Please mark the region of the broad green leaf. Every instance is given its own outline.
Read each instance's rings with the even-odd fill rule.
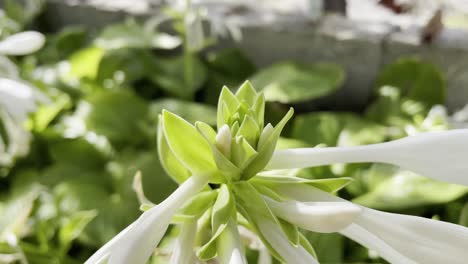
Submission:
[[[150,110],[152,114],[161,113],[163,109],[170,111],[178,115],[186,120],[191,123],[195,123],[197,121],[202,121],[211,125],[216,125],[216,110],[214,107],[207,105],[194,102],[185,101],[174,99],[160,99],[151,103]]]
[[[439,182],[423,176],[417,175],[408,171],[397,170],[395,174],[387,175],[388,179],[384,180],[370,190],[370,192],[354,199],[353,202],[369,207],[384,210],[399,210],[434,204],[443,204],[457,199],[468,193],[468,187],[457,185]],[[390,171],[385,173],[392,173]]]
[[[191,99],[193,98],[195,92],[199,90],[206,80],[207,72],[205,66],[199,58],[194,55],[190,55],[188,61],[186,57],[180,56],[169,58],[159,58],[155,63],[155,73],[149,77],[152,82],[169,94],[180,98]],[[191,71],[184,72],[189,69]]]
[[[40,105],[35,112],[31,115],[30,120],[30,125],[31,129],[35,131],[40,132],[47,128],[47,127],[59,114],[61,112],[67,108],[69,108],[71,104],[71,101],[69,97],[65,95],[62,95],[55,99],[53,103],[44,105]]]
[[[153,66],[155,58],[149,51],[139,49],[121,48],[123,49],[109,50],[105,51],[102,58],[99,63],[96,78],[97,82],[108,88],[118,87],[124,84],[130,84],[135,81],[140,80],[149,75],[155,74],[153,70],[155,66]]]
[[[197,131],[195,127],[183,119],[174,114],[164,110],[162,115],[163,117],[163,125],[164,133],[168,143],[174,154],[193,174],[210,174],[217,170],[217,169],[210,146],[203,136]]]
[[[379,143],[385,141],[386,135],[386,128],[373,122],[362,118],[354,114],[348,113],[316,112],[297,116],[294,122],[292,136],[297,139],[304,141],[313,146],[324,144],[328,146],[352,146]]]
[[[213,233],[210,241],[200,248],[197,253],[198,257],[202,260],[208,260],[214,258],[216,255],[216,240],[226,227],[230,218],[235,216],[235,202],[229,189],[226,185],[222,184],[220,188],[216,201],[213,206],[211,219],[212,232]]]
[[[39,60],[43,63],[48,63],[57,62],[61,60],[66,57],[70,56],[71,54],[84,46],[86,42],[87,32],[84,27],[78,26],[72,26],[70,27],[66,27],[62,30],[56,34],[47,36],[47,40],[44,47],[35,54]]]
[[[79,165],[84,171],[84,168],[102,168],[111,156],[111,150],[103,147],[95,142],[91,142],[83,138],[78,138],[70,139],[62,138],[54,142],[50,141],[49,144],[49,153],[52,160],[57,163],[64,163],[74,165]]]
[[[172,151],[167,142],[167,140],[164,134],[162,122],[161,117],[159,120],[157,139],[158,141],[158,156],[162,166],[168,175],[175,181],[180,184],[190,177],[191,173],[177,158]]]
[[[315,245],[313,249],[316,253],[316,255],[321,263],[344,263],[344,240],[342,235],[335,233],[322,233],[306,232],[305,237],[311,245]]]
[[[273,132],[268,138],[263,146],[258,150],[258,154],[250,160],[250,161],[246,166],[243,172],[242,178],[245,180],[249,179],[262,170],[263,170],[270,160],[276,147],[277,141],[280,136],[282,130],[286,124],[292,116],[294,112],[292,107],[288,112],[283,118],[275,127]]]
[[[463,208],[460,215],[459,224],[463,226],[468,227],[468,201]]]
[[[384,68],[378,77],[376,83],[376,88],[388,85],[396,87],[400,90],[403,97],[426,103],[427,105],[444,104],[446,96],[446,84],[441,72],[435,65],[424,62],[416,58],[409,57],[400,59]]]
[[[296,177],[288,176],[275,176],[258,174],[250,180],[253,184],[258,183],[268,186],[269,185],[299,184],[305,184],[310,185],[327,192],[335,192],[341,189],[353,181],[353,179],[344,177],[340,178],[318,179],[308,179]]]
[[[305,65],[292,62],[282,62],[270,66],[261,70],[251,77],[251,81],[254,87],[259,90],[264,92],[267,101],[276,101],[282,103],[298,103],[322,97],[333,92],[341,86],[345,77],[345,73],[341,66],[335,64],[325,63],[311,64]]]
[[[87,48],[79,50],[71,55],[69,59],[70,67],[70,73],[69,71],[70,76],[78,79],[87,77],[88,78],[93,79],[96,77],[99,66],[100,61],[104,54],[104,50],[97,47],[92,46]]]
[[[144,142],[148,139],[147,134],[146,126],[149,121],[148,114],[148,107],[147,103],[129,91],[122,90],[120,91],[109,91],[96,93],[87,98],[91,108],[89,113],[85,118],[85,122],[88,128],[100,135],[104,135],[113,143],[132,143],[136,144]]]

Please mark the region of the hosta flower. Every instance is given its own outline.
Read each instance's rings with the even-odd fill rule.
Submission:
[[[395,164],[405,169],[415,171],[437,179],[458,183],[467,183],[468,166],[464,160],[468,153],[468,129],[424,134],[387,143],[365,146],[341,148],[309,148],[275,151],[277,141],[283,128],[292,115],[292,108],[276,126],[264,123],[265,100],[262,94],[255,91],[248,81],[234,94],[226,87],[222,90],[218,104],[217,130],[202,122],[197,122],[193,125],[165,110],[160,117],[158,136],[158,149],[161,162],[165,170],[181,186],[164,201],[146,211],[133,223],[94,254],[86,263],[144,263],[148,260],[171,223],[180,226],[180,234],[173,247],[171,263],[190,263],[209,261],[215,259],[220,263],[247,263],[245,255],[246,247],[260,249],[259,263],[271,263],[270,255],[285,263],[318,263],[313,247],[299,229],[323,233],[338,232],[377,252],[385,259],[393,263],[464,263],[468,257],[468,228],[425,218],[380,212],[356,205],[332,194],[350,182],[350,178],[340,178],[313,180],[290,176],[287,169],[317,166],[341,162],[381,162]],[[258,238],[262,243],[251,242]]]

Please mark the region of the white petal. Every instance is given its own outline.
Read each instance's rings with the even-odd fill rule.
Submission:
[[[0,54],[11,55],[24,55],[32,53],[40,49],[44,45],[45,41],[45,36],[39,32],[33,31],[27,31],[19,33],[10,36],[0,42]]]
[[[341,234],[357,242],[362,245],[379,253],[380,256],[391,263],[406,264],[417,264],[412,260],[407,258],[390,246],[377,236],[373,234],[364,228],[357,224],[352,224],[340,232]]]
[[[190,264],[195,262],[195,256],[193,248],[197,229],[197,220],[187,220],[182,226],[179,236],[175,243],[173,252],[170,260],[170,264]]]
[[[231,148],[231,143],[232,137],[231,132],[229,126],[225,123],[220,129],[216,136],[216,145],[219,150],[223,153],[225,157],[230,158]]]
[[[468,154],[468,129],[460,129],[448,131],[425,133],[410,137],[394,141],[383,143],[364,146],[348,147],[312,148],[305,148],[282,150],[275,152],[267,168],[268,169],[281,169],[311,167],[337,163],[372,162],[378,162],[394,164],[422,175],[443,181],[459,184],[468,185],[468,162],[465,161]]]
[[[15,63],[13,63],[10,59],[5,56],[0,56],[0,76],[3,77],[14,79],[18,79],[19,77],[19,70]]]
[[[310,231],[325,233],[336,232],[351,224],[362,211],[360,207],[351,203],[338,201],[324,202],[306,202],[290,201],[278,202],[265,196],[265,199],[274,214],[283,219],[297,226]]]
[[[353,225],[342,232],[344,234],[364,245],[379,252],[381,256],[393,263],[412,263],[411,261],[418,263],[436,264],[439,263],[465,263],[468,258],[468,228],[453,224],[419,217],[387,213],[374,210],[363,207],[362,213],[355,220]],[[346,201],[342,199],[310,186],[304,185],[298,185],[294,186],[286,185],[273,188],[281,194],[292,199],[307,201]]]
[[[194,195],[200,191],[208,182],[208,177],[204,176],[193,176],[188,179],[174,192],[165,200],[161,203],[145,212],[133,223],[116,236],[93,255],[85,264],[101,263],[108,258],[108,264],[123,264],[127,263],[138,264],[144,264],[148,259],[158,244],[165,233],[172,217],[181,206]]]
[[[221,264],[245,264],[247,263],[242,245],[241,244],[238,228],[235,220],[231,218],[228,223],[227,227],[225,229],[220,235],[218,239],[217,244],[218,259]]]
[[[259,221],[259,230],[267,241],[273,248],[287,263],[302,264],[318,264],[318,261],[311,256],[301,245],[296,247],[292,246],[288,239],[277,223],[273,222],[269,219],[265,219],[264,221]]]
[[[446,222],[433,220],[420,217],[387,213],[366,208],[361,215],[355,222],[380,238],[387,244],[402,254],[418,263],[425,263],[429,264],[446,263],[461,264],[466,262],[468,258],[468,228]]]

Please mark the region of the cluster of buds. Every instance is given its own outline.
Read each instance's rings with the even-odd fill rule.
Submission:
[[[468,151],[468,130],[462,130],[429,134],[387,143],[358,147],[336,148],[309,148],[274,151],[281,132],[293,113],[292,108],[276,126],[264,125],[265,101],[263,94],[256,92],[249,82],[245,82],[234,95],[227,87],[222,90],[218,104],[217,131],[203,122],[197,122],[193,125],[172,113],[164,110],[160,118],[158,137],[158,149],[161,162],[168,175],[180,184],[179,188],[160,204],[155,205],[148,202],[142,206],[145,212],[134,222],[95,253],[85,264],[103,263],[116,264],[132,263],[143,264],[152,256],[170,224],[180,225],[179,237],[174,243],[170,263],[203,263],[216,259],[218,263],[241,264],[246,263],[245,248],[256,243],[247,243],[243,236],[256,237],[261,245],[255,247],[262,250],[260,263],[271,263],[273,257],[284,263],[304,264],[318,263],[313,247],[301,232],[301,229],[324,233],[338,232],[377,252],[390,263],[464,263],[467,257],[468,229],[454,224],[418,217],[386,213],[359,206],[335,196],[335,192],[350,182],[351,178],[338,178],[314,180],[295,177],[287,174],[284,169],[307,167],[343,162],[356,162],[373,161],[391,163],[436,177],[445,168],[444,172],[452,182],[467,183],[466,177],[462,177],[459,172],[468,172],[467,164],[459,161]]]

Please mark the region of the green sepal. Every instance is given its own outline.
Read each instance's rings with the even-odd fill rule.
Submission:
[[[242,176],[240,177],[244,180],[247,180],[254,176],[259,172],[264,169],[270,160],[276,147],[276,144],[282,130],[294,113],[293,108],[292,107],[282,119],[275,127],[273,131],[261,148],[257,149],[258,151],[258,155],[250,161],[242,171]]]
[[[277,219],[283,231],[286,235],[287,236],[289,241],[293,246],[297,247],[299,244],[299,232],[298,227],[282,219],[278,218]]]
[[[251,159],[257,155],[257,151],[248,143],[246,139],[241,136],[239,136],[234,140],[232,145],[231,146],[231,159],[236,166],[238,167],[242,167],[245,163],[246,162]]]
[[[257,97],[257,93],[249,81],[245,81],[239,88],[236,93],[235,95],[239,102],[245,101],[251,108],[255,103],[255,101]]]
[[[317,260],[318,260],[317,254],[316,253],[313,247],[310,243],[308,239],[300,232],[298,232],[299,236],[299,244],[311,255]]]
[[[219,192],[211,190],[209,191],[200,192],[196,195],[190,199],[184,207],[178,212],[174,218],[178,220],[186,220],[199,217],[205,213],[214,203],[217,196]]]
[[[163,115],[163,130],[169,146],[172,151],[179,161],[194,174],[207,174],[212,175],[216,173],[217,169],[211,150],[211,148],[207,141],[197,130],[194,126],[178,116],[163,109],[162,117]]]
[[[211,148],[213,157],[218,168],[221,174],[225,177],[229,179],[238,179],[240,176],[240,169],[233,164],[230,160],[226,158],[224,154],[217,148],[215,144],[216,138],[216,133],[208,124],[201,122],[197,122],[195,125],[198,130],[205,138],[209,144]],[[221,182],[226,182],[225,179],[222,179]]]
[[[263,242],[265,246],[269,251],[271,255],[279,260],[285,262],[282,258],[270,244],[265,238],[261,232],[260,233],[259,223],[268,219],[278,224],[278,228],[283,230],[279,224],[278,219],[274,215],[262,197],[257,191],[250,183],[245,181],[241,181],[233,185],[234,192],[236,203],[236,207],[243,217],[247,219],[250,226],[255,232]]]
[[[306,184],[315,187],[324,191],[332,193],[337,191],[343,188],[349,184],[355,179],[347,177],[334,178],[322,179],[308,179],[290,176],[278,176],[264,175],[258,174],[250,180],[253,184],[266,186],[290,184]]]
[[[256,117],[256,121],[259,127],[262,128],[264,127],[264,123],[265,105],[265,98],[263,93],[259,93],[257,96],[257,98],[253,107],[252,108],[254,112]]]
[[[238,131],[237,132],[236,136],[241,136],[245,138],[251,147],[252,146],[255,150],[257,143],[257,141],[259,136],[259,132],[260,128],[258,126],[256,122],[251,116],[247,115],[246,115]]]
[[[229,118],[229,116],[225,116],[225,113],[227,113],[223,108],[224,106],[228,111],[229,109],[228,113],[232,113],[236,110],[240,102],[237,100],[236,96],[232,93],[228,87],[224,86],[221,91],[218,102],[217,126],[218,131],[225,123],[226,125],[226,118]]]
[[[168,175],[176,182],[180,184],[190,177],[191,173],[177,158],[172,151],[169,146],[163,130],[162,119],[162,115],[159,116],[158,127],[157,139],[158,149],[158,157],[163,168]]]
[[[232,135],[236,135],[238,130],[239,130],[239,122],[236,121],[231,125],[230,130],[231,128],[231,133]]]
[[[235,207],[235,203],[227,185],[223,184],[219,189],[219,193],[217,197],[216,201],[212,209],[212,220],[211,225],[213,230],[211,239],[197,251],[197,255],[201,261],[205,261],[214,258],[216,255],[216,240],[226,227],[230,218],[235,216],[236,209]]]

